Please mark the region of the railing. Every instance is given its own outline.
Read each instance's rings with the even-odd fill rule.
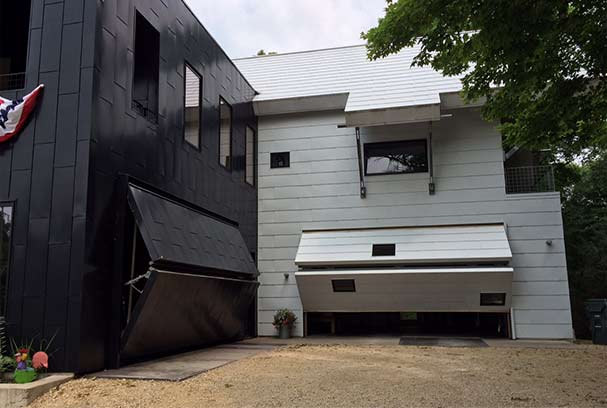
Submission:
[[[553,167],[548,165],[543,166],[539,166],[517,167],[505,168],[505,174],[506,194],[512,194],[536,193],[547,192],[551,192],[555,191],[555,183]]]
[[[18,73],[4,74],[0,75],[0,91],[23,89],[25,86],[25,77],[26,75],[23,71],[22,73]]]

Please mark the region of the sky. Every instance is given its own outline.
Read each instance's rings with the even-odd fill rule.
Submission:
[[[376,25],[378,18],[384,14],[385,0],[185,0],[204,26],[219,43],[231,58],[254,56],[260,49],[282,53],[323,48],[361,44],[360,33]]]

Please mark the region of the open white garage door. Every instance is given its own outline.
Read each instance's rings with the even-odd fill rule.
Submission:
[[[295,261],[301,270],[295,274],[304,312],[399,312],[404,311],[427,312],[507,312],[510,307],[513,269],[509,266],[512,256],[504,224],[399,228],[386,228],[316,231],[304,231]]]

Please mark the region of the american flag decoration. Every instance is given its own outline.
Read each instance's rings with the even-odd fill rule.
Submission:
[[[6,142],[19,133],[24,126],[29,116],[35,108],[38,99],[45,85],[39,85],[34,91],[20,99],[15,100],[11,100],[0,97],[0,143]]]

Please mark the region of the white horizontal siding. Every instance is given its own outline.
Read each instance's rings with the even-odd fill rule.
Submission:
[[[560,201],[557,194],[506,196],[504,190],[501,137],[473,111],[456,111],[452,118],[433,125],[436,195],[428,195],[428,174],[412,174],[366,177],[368,196],[364,200],[359,197],[357,155],[354,130],[336,127],[343,122],[343,112],[288,115],[259,118],[259,242],[258,255],[261,286],[259,292],[259,333],[271,335],[275,333],[271,323],[274,310],[283,307],[293,308],[300,316],[302,311],[294,275],[297,270],[294,260],[303,230],[345,228],[443,225],[505,222],[513,257],[513,303],[518,337],[565,338],[572,336]],[[428,127],[424,123],[362,129],[363,142],[425,138]],[[269,154],[277,151],[290,151],[292,167],[285,169],[269,169]],[[302,335],[303,324],[296,326],[296,334]],[[348,244],[360,244],[355,237]],[[546,240],[552,240],[552,246],[546,245]]]

